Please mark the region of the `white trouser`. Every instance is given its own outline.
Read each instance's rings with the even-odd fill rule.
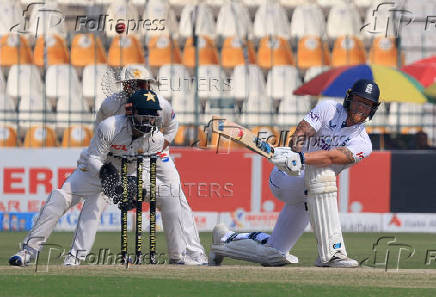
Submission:
[[[301,176],[290,176],[279,170],[275,167],[270,175],[269,182],[270,189],[276,198],[286,203],[284,207],[281,211],[270,238],[268,239],[268,243],[273,247],[286,254],[290,251],[304,231],[309,221],[309,215],[305,206],[306,198],[304,192],[305,191],[304,178],[304,171]]]

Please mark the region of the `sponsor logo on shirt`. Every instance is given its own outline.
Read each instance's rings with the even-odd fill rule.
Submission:
[[[167,162],[169,161],[169,157],[167,153],[161,152],[156,154],[158,155],[157,156],[161,158],[162,162]]]
[[[111,149],[112,148],[116,150],[120,150],[127,151],[127,146],[125,145],[111,145]]]
[[[363,152],[360,152],[355,155],[360,159],[363,159],[365,157]]]
[[[320,119],[319,115],[314,113],[313,111],[310,111],[309,116],[310,116],[312,120],[317,121],[321,120]]]

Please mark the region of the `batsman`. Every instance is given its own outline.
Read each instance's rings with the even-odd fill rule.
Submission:
[[[209,265],[220,265],[224,257],[234,258],[259,263],[266,266],[279,266],[291,263],[298,263],[298,258],[289,253],[310,221],[317,243],[318,257],[315,262],[315,266],[349,268],[358,266],[358,262],[348,257],[342,234],[337,204],[337,195],[336,176],[343,170],[357,163],[371,154],[372,144],[365,130],[364,123],[367,119],[372,119],[379,105],[379,88],[373,81],[362,79],[355,82],[351,89],[349,89],[342,104],[330,100],[322,101],[303,118],[291,138],[290,147],[279,147],[274,149],[274,155],[270,160],[275,166],[269,177],[269,185],[274,196],[285,203],[271,235],[261,232],[241,233],[231,232],[223,225],[217,225],[214,229],[209,261]]]

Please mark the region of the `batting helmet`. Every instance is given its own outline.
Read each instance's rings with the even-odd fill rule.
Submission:
[[[354,95],[356,95],[369,100],[373,102],[373,106],[369,115],[369,119],[372,119],[380,104],[379,100],[380,92],[379,88],[377,84],[371,80],[365,79],[360,79],[353,84],[352,88],[347,90],[347,93],[343,103],[344,108],[349,109],[352,100]]]

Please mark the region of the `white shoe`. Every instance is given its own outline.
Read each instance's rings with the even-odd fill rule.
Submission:
[[[70,253],[65,257],[64,262],[64,266],[76,266],[80,265],[80,259],[79,259]]]
[[[208,265],[208,258],[202,252],[201,254],[186,256],[185,258],[185,262],[188,258],[190,260],[192,264],[187,264],[190,265]]]
[[[359,263],[355,260],[347,257],[339,253],[336,254],[336,255],[331,258],[329,262],[325,263],[321,262],[320,258],[318,257],[315,262],[315,265],[319,267],[323,267],[344,268],[354,268],[359,266]]]
[[[13,266],[20,266],[22,267],[28,265],[33,258],[34,258],[32,254],[28,250],[24,249],[20,251],[13,256],[9,258],[9,264]]]
[[[222,245],[221,239],[224,238],[222,237],[231,231],[223,224],[219,224],[214,227],[214,228],[212,232],[212,244],[211,249],[209,255],[209,260],[208,262],[209,266],[220,266],[224,258],[224,256],[220,255],[219,254],[215,248],[214,250],[214,246]]]

